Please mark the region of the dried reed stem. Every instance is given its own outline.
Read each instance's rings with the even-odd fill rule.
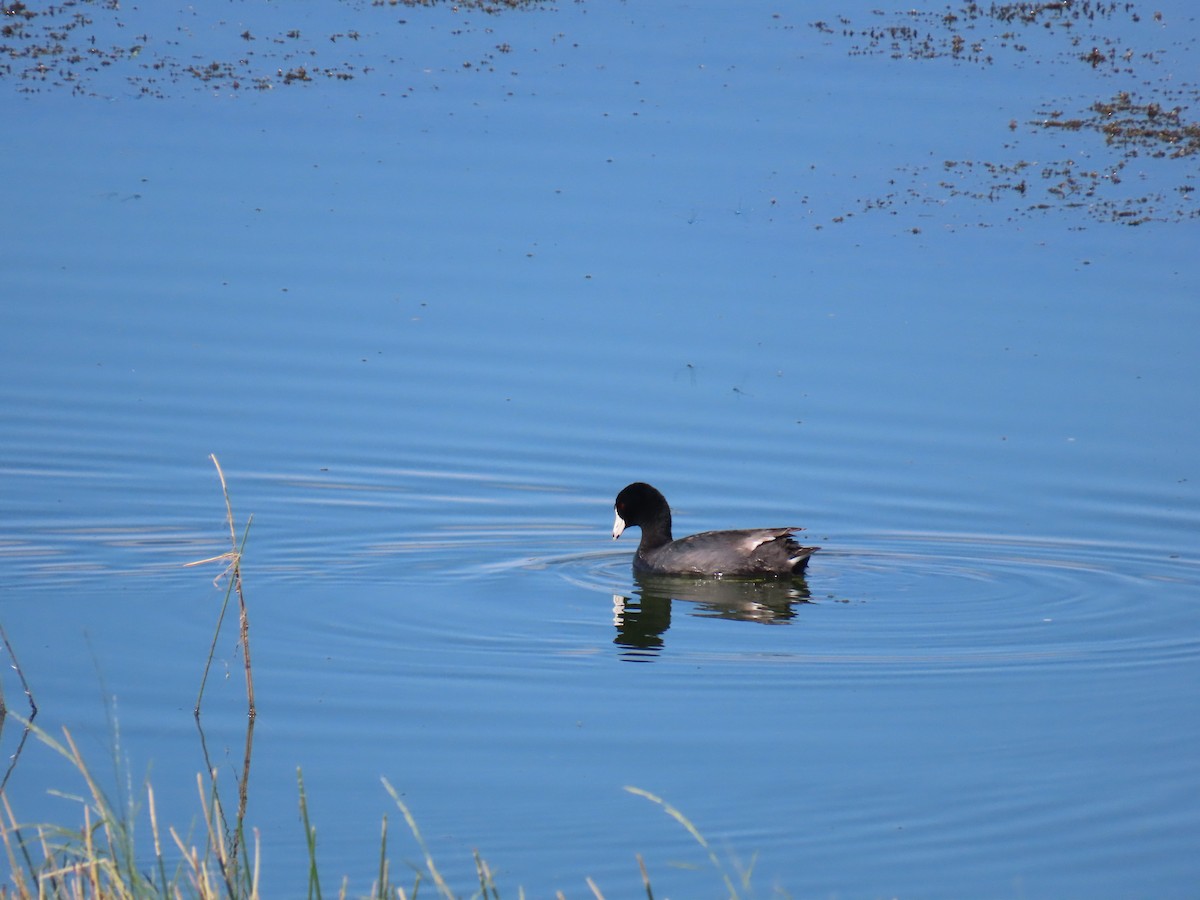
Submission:
[[[203,674],[200,688],[193,714],[199,718],[202,699],[218,639],[231,594],[235,591],[239,600],[240,622],[240,641],[244,660],[249,719],[256,716],[249,636],[248,612],[244,598],[240,566],[246,541],[253,516],[249,517],[240,545],[237,538],[231,503],[225,477],[215,454],[209,454],[217,470],[227,511],[227,523],[230,531],[231,549],[224,554],[185,564],[189,567],[211,562],[225,561],[227,565],[222,575],[229,575],[229,581]]]

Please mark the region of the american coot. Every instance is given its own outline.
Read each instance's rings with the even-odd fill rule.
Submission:
[[[672,539],[670,508],[664,496],[649,484],[638,482],[626,486],[616,498],[613,538],[617,539],[628,526],[641,526],[641,539],[633,561],[635,571],[668,575],[747,576],[791,576],[803,574],[810,557],[819,547],[801,547],[792,537],[797,528],[772,528],[705,532],[676,540]]]

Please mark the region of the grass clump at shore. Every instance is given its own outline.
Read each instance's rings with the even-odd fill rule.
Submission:
[[[85,781],[86,795],[71,797],[81,804],[82,822],[77,828],[51,824],[21,824],[4,793],[0,795],[0,843],[10,868],[10,884],[0,886],[2,900],[83,900],[116,900],[120,898],[258,898],[258,849],[250,866],[241,857],[241,834],[231,841],[219,807],[201,777],[197,779],[206,837],[199,844],[181,835],[173,826],[160,831],[152,785],[146,784],[145,809],[153,844],[153,860],[140,859],[134,833],[140,810],[133,798],[124,807],[112,801],[88,767],[67,729],[61,742],[26,722],[40,740],[67,759]]]
[[[260,900],[261,857],[260,836],[255,828],[252,851],[248,846],[242,821],[228,822],[214,781],[197,774],[199,814],[198,836],[160,825],[152,785],[146,783],[144,801],[113,802],[89,769],[67,729],[61,741],[24,722],[42,742],[69,761],[85,782],[86,794],[72,798],[81,804],[82,822],[77,826],[20,823],[4,793],[0,793],[0,847],[11,871],[9,883],[0,885],[1,900]],[[413,900],[430,892],[439,900],[457,900],[461,897],[444,878],[422,836],[413,814],[386,778],[382,784],[395,803],[419,849],[421,860],[405,867],[410,887],[395,883],[389,852],[388,816],[382,818],[378,868],[367,896],[373,900]],[[737,900],[749,887],[749,872],[740,872],[737,885],[701,833],[677,808],[641,788],[627,787],[627,791],[656,803],[685,828],[703,849],[720,875],[729,900]],[[306,838],[307,858],[295,863],[308,869],[308,899],[319,900],[324,896],[317,860],[316,830],[309,818],[303,781],[298,772],[299,810]],[[467,897],[500,900],[501,895],[491,865],[476,851],[472,853],[477,885]],[[639,853],[637,860],[646,897],[655,900],[645,863]],[[585,879],[589,897],[605,900],[605,894],[591,877]],[[152,850],[144,851],[136,831],[148,825]],[[348,881],[344,876],[334,897],[348,898]],[[516,889],[519,900],[526,897],[523,887]]]
[[[37,738],[66,759],[86,783],[84,795],[60,795],[79,802],[82,821],[75,827],[57,824],[22,824],[5,794],[0,792],[0,850],[9,867],[9,883],[0,885],[0,900],[257,900],[260,896],[261,857],[259,832],[255,828],[252,851],[248,845],[242,820],[227,820],[215,780],[197,774],[199,813],[198,836],[160,825],[152,785],[146,783],[144,799],[114,802],[92,773],[67,728],[60,742],[29,722],[22,722]],[[372,898],[416,898],[423,881],[430,881],[437,896],[446,900],[456,897],[440,874],[419,833],[414,818],[393,789],[385,782],[424,854],[424,870],[413,868],[411,889],[393,883],[388,852],[387,816],[383,817],[379,869],[368,896]],[[305,830],[308,859],[296,864],[308,869],[308,898],[324,897],[316,857],[316,830],[309,820],[303,778],[298,774],[300,816]],[[489,867],[475,854],[481,897],[500,897]],[[148,852],[136,832],[148,825],[151,848]],[[347,883],[344,878],[336,897],[347,898]]]

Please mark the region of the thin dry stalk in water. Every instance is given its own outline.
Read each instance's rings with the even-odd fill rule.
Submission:
[[[31,709],[29,718],[31,722],[36,717],[38,709],[30,688],[26,680],[7,635],[1,623],[0,625],[0,638],[3,642],[6,651],[12,661],[12,667],[17,674]],[[7,713],[7,708],[3,696],[2,685],[0,685],[0,721]]]
[[[31,690],[26,680],[4,628],[0,624],[0,638],[11,661],[12,667],[17,674],[30,707],[30,713],[28,721],[32,722],[36,717],[38,709]],[[30,728],[26,726],[15,751],[10,758],[10,762],[3,776],[0,780],[0,793],[1,795],[15,767],[30,733]],[[2,684],[0,682],[0,733],[2,733],[4,722],[8,712],[3,693]]]
[[[200,720],[202,700],[223,623],[232,593],[237,592],[240,613],[240,644],[244,657],[248,710],[248,725],[242,774],[239,784],[239,800],[236,816],[230,829],[215,781],[215,769],[209,764],[213,820],[208,827],[222,830],[222,840],[211,840],[209,846],[223,851],[218,858],[222,876],[231,897],[235,894],[234,881],[240,879],[239,891],[248,888],[244,881],[248,876],[241,858],[245,843],[244,828],[254,722],[256,715],[249,637],[248,611],[245,600],[240,566],[253,517],[249,517],[239,545],[226,478],[215,454],[210,455],[221,484],[226,510],[226,521],[229,529],[231,549],[219,556],[186,564],[192,566],[213,562],[222,562],[227,565],[217,580],[228,577],[225,594],[212,640],[194,710],[207,764],[208,755]]]
[[[253,516],[249,516],[240,545],[238,544],[233,514],[225,477],[215,454],[210,454],[220,480],[225,501],[232,550],[218,556],[185,564],[188,567],[214,562],[228,562],[223,574],[229,576],[229,582],[221,609],[194,710],[194,715],[199,718],[202,699],[220,631],[232,591],[236,591],[240,610],[241,644],[244,657],[249,717],[254,718],[256,714],[249,641],[248,614],[243,592],[240,565]]]

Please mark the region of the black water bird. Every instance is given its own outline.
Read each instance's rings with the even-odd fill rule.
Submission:
[[[819,548],[800,546],[794,539],[795,527],[711,531],[673,540],[670,508],[664,496],[649,484],[638,482],[626,486],[615,499],[614,541],[629,526],[639,526],[643,533],[633,561],[633,568],[640,572],[669,575],[752,577],[771,576],[798,576],[804,573],[810,556]]]

